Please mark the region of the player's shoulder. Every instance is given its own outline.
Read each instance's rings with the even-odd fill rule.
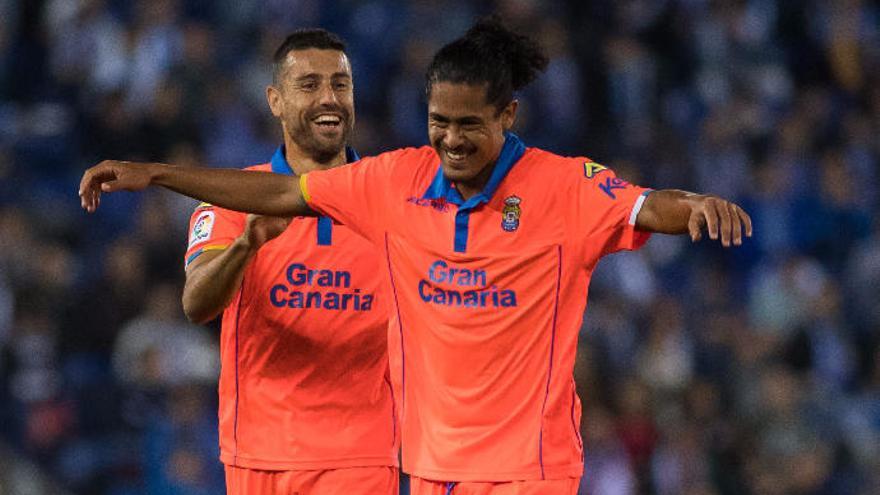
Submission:
[[[369,163],[373,170],[388,178],[395,183],[410,183],[416,177],[435,172],[439,159],[431,146],[423,146],[421,147],[410,147],[397,149],[385,152],[363,160],[364,164]]]
[[[375,160],[391,163],[416,163],[430,160],[437,157],[434,151],[429,145],[418,147],[408,147],[387,151],[374,156]]]
[[[584,156],[565,156],[542,149],[531,147],[526,149],[523,159],[535,173],[551,180],[555,178],[569,180],[580,178],[592,178],[594,174],[607,168]]]

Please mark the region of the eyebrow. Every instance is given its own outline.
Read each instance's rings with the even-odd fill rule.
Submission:
[[[298,81],[310,79],[322,79],[324,75],[317,73],[307,73],[309,74],[302,75],[295,78]],[[337,79],[342,78],[351,79],[352,76],[350,74],[343,72],[336,72],[331,75],[329,79]]]
[[[433,112],[429,112],[429,118],[436,121],[441,122],[453,122],[462,125],[475,124],[479,124],[483,122],[483,119],[478,116],[474,115],[468,115],[453,119],[447,116]]]

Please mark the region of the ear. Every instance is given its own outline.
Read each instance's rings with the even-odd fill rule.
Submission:
[[[272,85],[271,85],[266,88],[267,101],[272,114],[277,118],[281,118],[283,111],[283,99],[279,89]]]
[[[515,123],[518,106],[518,100],[514,99],[503,109],[500,116],[502,125],[504,131],[507,131],[511,129]]]

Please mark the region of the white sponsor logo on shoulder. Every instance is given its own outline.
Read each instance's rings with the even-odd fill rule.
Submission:
[[[189,248],[206,241],[209,239],[214,225],[215,215],[214,211],[206,211],[201,213],[200,213],[193,225],[193,227],[189,237]]]

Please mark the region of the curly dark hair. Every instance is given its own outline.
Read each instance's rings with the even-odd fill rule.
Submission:
[[[494,105],[499,113],[513,98],[514,92],[529,84],[547,67],[549,60],[537,42],[529,37],[513,32],[506,27],[498,16],[491,16],[479,20],[466,34],[441,48],[433,58],[426,75],[426,92],[429,99],[433,85],[440,82],[475,84],[487,84],[486,102]]]

